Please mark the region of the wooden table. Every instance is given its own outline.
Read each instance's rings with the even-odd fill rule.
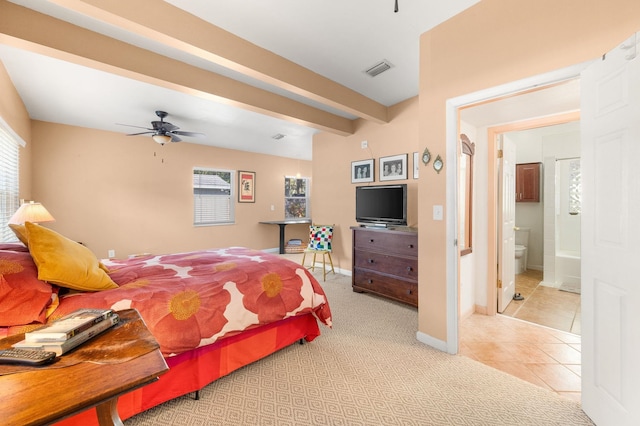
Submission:
[[[312,223],[310,219],[299,219],[297,220],[293,219],[291,220],[265,221],[258,222],[261,224],[274,224],[279,225],[280,229],[279,238],[279,253],[284,255],[285,251],[285,226],[291,224],[306,224],[310,225]]]
[[[92,407],[96,407],[99,425],[122,425],[117,409],[117,401],[119,396],[157,380],[168,368],[156,342],[136,310],[129,309],[118,312],[121,319],[120,323],[72,351],[57,358],[54,363],[43,367],[16,367],[5,365],[1,366],[0,373],[0,421],[4,425],[43,425],[64,419]],[[22,339],[24,335],[17,335],[0,340],[0,348],[5,348]],[[12,373],[11,368],[18,369]]]

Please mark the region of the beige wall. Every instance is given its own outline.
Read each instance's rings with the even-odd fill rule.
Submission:
[[[117,134],[35,122],[30,131],[22,104],[1,69],[0,88],[4,95],[6,86],[13,92],[8,102],[0,97],[0,113],[33,148],[32,189],[25,192],[24,197],[43,201],[57,218],[52,228],[84,242],[101,257],[114,248],[119,256],[142,251],[163,252],[225,246],[234,244],[260,248],[275,247],[277,227],[256,224],[260,220],[282,218],[282,177],[286,174],[311,174],[311,165],[306,162],[185,144],[160,147],[145,139],[130,138]],[[447,99],[596,58],[640,28],[640,3],[636,0],[485,0],[421,36],[420,96],[391,107],[392,120],[385,126],[358,120],[355,135],[343,137],[322,133],[314,138],[312,194],[314,222],[337,223],[335,257],[339,268],[350,269],[351,247],[349,226],[354,225],[354,184],[350,183],[350,161],[407,153],[412,168],[412,153],[428,147],[433,155],[442,154],[448,167],[445,151],[445,103]],[[444,173],[438,174],[422,166],[420,179],[414,182],[410,176],[409,222],[420,227],[420,290],[419,331],[446,342],[446,260],[445,221],[432,221],[432,205],[445,205],[447,188]],[[257,171],[257,204],[237,205],[238,225],[201,228],[191,226],[191,203],[188,176],[193,165]],[[361,150],[361,140],[369,141],[370,150]],[[271,203],[277,207],[275,213],[268,210]]]
[[[416,227],[418,222],[417,181],[412,178],[413,158],[412,153],[417,150],[418,136],[418,98],[413,98],[389,108],[389,123],[381,125],[361,120],[357,122],[357,130],[354,135],[346,137],[325,133],[315,135],[313,142],[313,182],[312,186],[313,208],[313,218],[316,223],[336,223],[333,248],[333,260],[342,269],[351,270],[352,247],[350,227],[358,225],[355,219],[355,187],[362,184],[351,184],[351,162],[375,158],[375,182],[370,184],[408,183],[408,225]],[[408,153],[408,181],[379,181],[379,157]],[[369,148],[362,149],[360,143],[366,139]]]
[[[446,148],[445,105],[447,99],[580,63],[597,58],[640,29],[640,3],[636,0],[611,0],[606,2],[599,0],[520,0],[485,0],[421,36],[420,101],[420,148],[428,147],[433,152],[444,153]],[[446,342],[446,255],[445,222],[431,220],[431,209],[434,204],[445,205],[447,188],[444,173],[437,176],[431,174],[428,180],[421,179],[418,192],[419,208],[420,283],[419,288],[419,331]]]
[[[0,61],[0,116],[5,123],[26,143],[26,146],[20,149],[20,167],[19,186],[20,198],[25,199],[31,199],[31,176],[30,172],[31,150],[31,122],[26,108],[12,82],[3,64]]]
[[[46,225],[68,237],[84,243],[100,257],[107,257],[108,249],[115,249],[117,258],[142,252],[163,253],[238,245],[261,249],[278,247],[278,226],[262,225],[258,221],[283,219],[284,215],[284,175],[310,176],[311,168],[310,162],[185,143],[158,145],[149,137],[128,137],[122,134],[35,121],[32,128],[33,138],[33,198],[44,203],[57,221]],[[236,225],[193,227],[192,170],[193,166],[256,171],[256,203],[235,204]],[[308,228],[296,225],[287,227],[287,238],[307,238]]]

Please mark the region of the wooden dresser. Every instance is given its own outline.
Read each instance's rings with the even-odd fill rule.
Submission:
[[[418,235],[416,230],[395,230],[358,227],[352,227],[353,252],[352,257],[352,287],[354,292],[369,292],[418,307]]]

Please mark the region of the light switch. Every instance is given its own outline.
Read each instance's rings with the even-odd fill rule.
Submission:
[[[434,205],[433,208],[433,220],[443,220],[443,206],[441,205]]]

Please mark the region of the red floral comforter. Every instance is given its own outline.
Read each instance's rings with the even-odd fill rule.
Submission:
[[[157,256],[151,255],[122,260],[108,260],[102,262],[109,268],[111,277],[120,288],[93,293],[78,293],[61,296],[59,305],[49,322],[81,307],[123,309],[136,308],[159,343],[164,356],[175,355],[245,330],[293,316],[313,312],[320,321],[331,327],[331,313],[323,289],[314,277],[301,265],[275,255],[245,248],[230,248]]]

